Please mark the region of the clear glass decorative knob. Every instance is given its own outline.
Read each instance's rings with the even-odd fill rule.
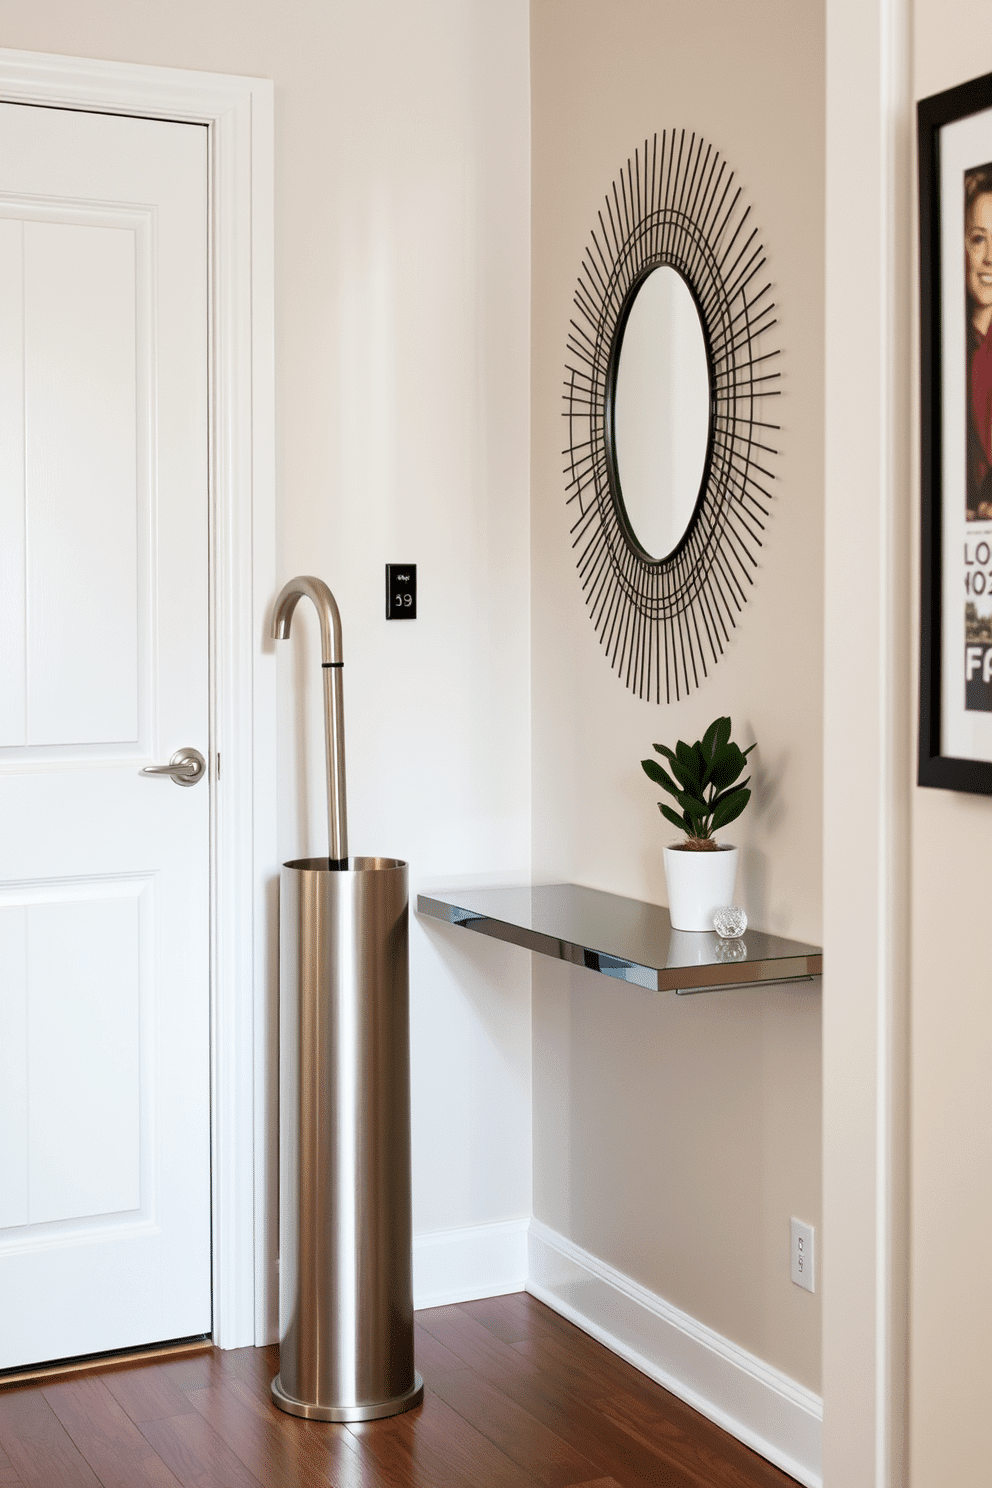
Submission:
[[[747,928],[747,918],[745,910],[736,904],[718,908],[714,911],[713,920],[714,928],[718,935],[726,939],[732,939],[740,937]]]

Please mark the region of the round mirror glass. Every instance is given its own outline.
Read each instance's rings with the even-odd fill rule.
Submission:
[[[627,521],[642,550],[656,560],[675,550],[690,524],[703,477],[709,440],[710,390],[706,348],[699,314],[687,284],[677,271],[664,264],[647,275],[637,291],[624,328],[616,364],[613,421],[613,456]]]

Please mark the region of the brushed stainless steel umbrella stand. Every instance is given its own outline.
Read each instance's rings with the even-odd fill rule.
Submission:
[[[326,583],[302,576],[287,583],[277,601],[271,635],[285,640],[298,599],[310,598],[320,614],[328,779],[329,857],[290,861],[282,867],[280,909],[280,1368],[271,1388],[275,1405],[294,1415],[329,1421],[369,1420],[397,1414],[421,1403],[424,1383],[414,1369],[410,1123],[407,864],[394,858],[348,858],[345,785],[341,625],[337,605]]]

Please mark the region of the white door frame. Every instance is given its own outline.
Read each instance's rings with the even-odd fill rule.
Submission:
[[[267,1292],[264,1236],[268,1229],[265,1112],[269,1103],[263,1041],[274,974],[274,951],[265,901],[277,864],[275,809],[275,653],[265,623],[275,579],[273,253],[273,83],[265,80],[0,49],[0,101],[54,105],[204,124],[209,130],[210,314],[210,590],[211,750],[221,756],[221,773],[213,791],[211,829],[211,1078],[213,1338],[223,1348],[266,1342]]]
[[[911,0],[826,0],[825,623],[823,1122],[823,1472],[826,1488],[896,1488],[907,1481],[909,821],[913,762],[911,668],[911,426],[912,306],[911,283],[912,199]]]

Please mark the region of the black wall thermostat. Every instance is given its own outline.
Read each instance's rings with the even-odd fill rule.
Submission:
[[[417,575],[416,564],[386,564],[386,620],[415,619],[417,615]]]

